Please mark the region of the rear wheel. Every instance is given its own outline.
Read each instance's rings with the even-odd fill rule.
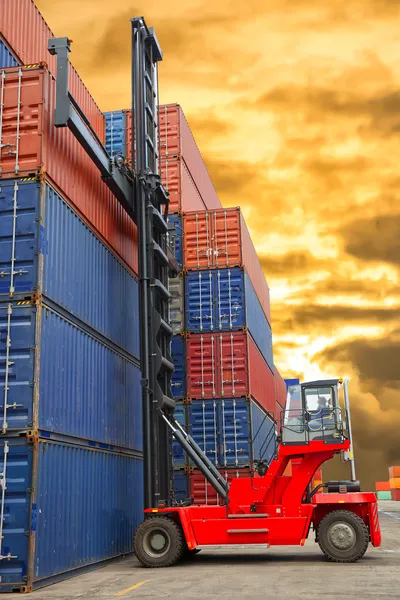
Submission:
[[[369,532],[363,520],[358,516],[350,511],[341,511],[337,510],[327,514],[321,521],[318,528],[317,537],[319,545],[323,553],[333,562],[349,563],[358,561],[365,553],[367,549],[369,541]]]
[[[143,566],[155,568],[172,566],[182,557],[186,544],[181,527],[174,521],[168,517],[157,516],[148,518],[141,523],[136,531],[134,541],[134,547],[136,555]]]

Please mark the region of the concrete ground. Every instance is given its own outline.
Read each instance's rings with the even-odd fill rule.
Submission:
[[[400,502],[380,501],[380,518],[383,542],[379,550],[370,546],[365,556],[359,563],[346,565],[334,564],[326,561],[314,541],[309,540],[304,548],[275,548],[271,549],[240,547],[218,550],[204,548],[194,560],[167,569],[145,569],[140,567],[137,560],[131,557],[96,570],[34,592],[33,600],[72,600],[85,599],[108,600],[119,598],[123,600],[161,598],[185,599],[189,600],[216,599],[288,600],[306,598],[313,600],[335,600],[400,599]],[[9,594],[6,599],[22,597],[17,594]]]

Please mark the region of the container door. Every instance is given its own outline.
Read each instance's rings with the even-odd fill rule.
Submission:
[[[220,457],[219,460],[220,466],[227,467],[234,467],[247,465],[251,465],[250,425],[249,403],[246,399],[240,398],[238,399],[224,399],[219,402]]]
[[[173,336],[171,346],[171,353],[175,368],[172,377],[172,391],[175,399],[186,397],[186,379],[185,374],[186,370],[185,353],[185,340],[180,336]]]
[[[186,310],[186,329],[193,332],[213,331],[215,327],[214,318],[214,298],[215,296],[213,271],[209,270],[197,271],[188,273],[185,282]]]
[[[217,388],[217,364],[216,345],[218,336],[211,334],[205,334],[203,335],[195,335],[189,338],[187,342],[187,371],[188,393],[192,398],[212,398],[219,395],[219,388]]]
[[[2,180],[0,187],[0,262],[1,266],[0,289],[0,294],[10,296],[14,294],[30,292],[36,289],[37,285],[39,238],[39,228],[38,221],[40,205],[40,184],[36,182],[28,182],[24,183],[19,180]]]
[[[240,213],[240,209],[230,209],[211,212],[212,219],[213,235],[214,265],[219,268],[241,266],[242,261],[241,242]]]
[[[236,332],[232,333],[222,333],[217,336],[218,368],[218,391],[221,396],[231,398],[237,396],[247,396],[249,392],[248,379],[248,375],[247,334],[242,332]]]
[[[220,439],[219,416],[219,402],[209,398],[209,400],[193,400],[190,406],[189,413],[190,432],[192,436],[211,462],[218,466],[219,462],[219,443]]]
[[[175,440],[173,442],[173,459],[174,467],[183,467],[186,462],[186,454],[183,449],[180,443]],[[182,427],[186,430],[187,425],[186,420],[187,409],[186,405],[182,402],[177,402],[174,414],[175,419],[177,420]]]
[[[221,269],[214,271],[215,283],[215,290],[214,294],[215,302],[215,328],[220,331],[228,331],[245,327],[246,326],[245,315],[244,288],[243,271],[239,268],[233,269]]]
[[[212,213],[201,211],[202,212],[189,213],[184,216],[184,262],[185,266],[188,270],[199,269],[211,269],[214,263],[213,250]]]
[[[30,544],[30,532],[36,532],[36,509],[34,505],[30,508],[31,495],[30,490],[32,486],[32,470],[33,454],[32,447],[27,444],[25,440],[9,438],[0,442],[0,484],[1,496],[0,519],[0,592],[18,591],[22,587],[27,585],[28,555]]]

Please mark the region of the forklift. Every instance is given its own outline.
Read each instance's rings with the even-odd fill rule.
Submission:
[[[168,422],[173,435],[224,501],[223,505],[195,505],[188,502],[178,505],[153,507],[145,510],[145,519],[137,529],[134,542],[136,555],[144,567],[170,567],[185,556],[192,555],[202,547],[213,546],[255,544],[267,546],[298,545],[303,546],[311,531],[315,532],[315,539],[325,556],[333,562],[346,563],[356,562],[364,555],[370,541],[374,547],[380,546],[381,537],[376,496],[371,492],[360,492],[360,483],[356,479],[352,440],[350,405],[347,379],[331,379],[310,382],[288,388],[287,408],[282,411],[275,455],[269,464],[259,462],[253,476],[235,479],[229,485],[191,437],[172,417]],[[337,454],[341,454],[343,459],[351,464],[351,480],[330,481],[313,489],[309,487],[315,471],[325,462]],[[291,459],[301,459],[293,475],[284,474]],[[327,493],[318,493],[321,487],[327,488]]]
[[[169,303],[168,276],[177,275],[178,265],[169,243],[171,231],[168,222],[168,192],[162,186],[160,172],[158,120],[158,64],[162,59],[162,52],[154,30],[147,25],[143,17],[132,18],[132,112],[131,161],[109,155],[76,100],[68,91],[70,41],[67,37],[49,39],[48,51],[57,57],[56,99],[54,126],[68,128],[97,167],[103,180],[138,227],[140,323],[144,452],[144,493],[145,515],[135,534],[134,547],[139,561],[146,567],[167,567],[209,545],[304,545],[312,527],[320,548],[329,559],[336,562],[355,562],[363,556],[370,541],[374,547],[380,546],[381,538],[375,493],[361,491],[356,479],[353,452],[348,382],[337,379],[310,382],[289,388],[287,405],[281,416],[275,454],[269,464],[260,460],[252,476],[233,480],[229,485],[189,434],[184,431],[174,417],[175,403],[170,386],[174,368],[170,351],[172,329],[169,323]],[[220,506],[196,505],[188,501],[179,504],[174,499],[172,449],[174,437],[224,502]],[[351,479],[347,481],[330,481],[323,485],[328,492],[318,493],[320,486],[312,490],[309,486],[315,471],[337,453],[351,465]],[[292,459],[300,459],[300,464],[292,475],[285,474]]]

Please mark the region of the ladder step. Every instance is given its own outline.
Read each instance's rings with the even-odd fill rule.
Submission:
[[[165,299],[169,300],[171,297],[171,295],[167,288],[165,287],[159,279],[154,279],[153,281],[152,279],[152,284],[156,289]]]
[[[269,516],[266,512],[265,514],[257,513],[251,513],[249,514],[229,514],[228,517],[229,519],[233,519],[252,518],[268,518]]]
[[[233,534],[252,533],[267,533],[270,531],[267,529],[234,529],[232,530],[227,530],[227,533],[229,534]]]

